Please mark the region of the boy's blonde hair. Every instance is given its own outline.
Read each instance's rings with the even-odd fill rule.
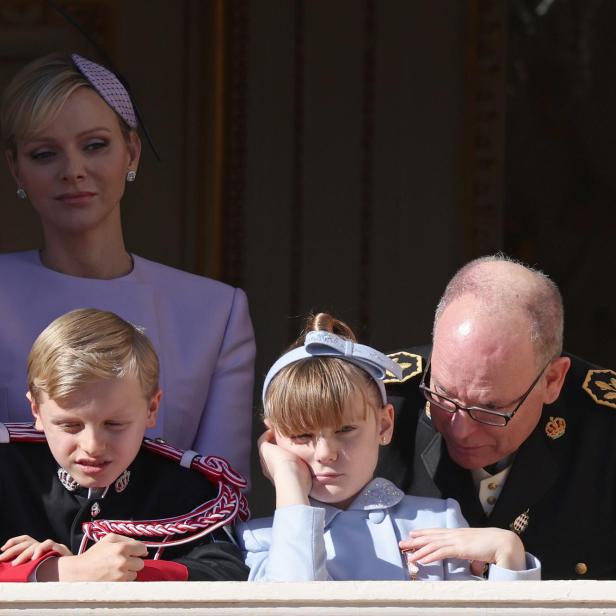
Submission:
[[[382,406],[379,390],[371,376],[361,368],[347,361],[334,357],[309,357],[293,363],[280,370],[268,385],[264,400],[264,418],[282,435],[287,437],[310,432],[319,431],[324,428],[339,429],[343,424],[344,406],[354,393],[359,393],[363,401],[363,419],[369,408],[378,409]],[[353,332],[346,324],[326,313],[319,313],[308,318],[305,329],[302,334],[290,348],[296,348],[303,345],[306,334],[312,331],[328,331],[356,343],[356,338]]]
[[[69,54],[63,53],[52,53],[30,62],[15,75],[3,93],[0,109],[0,125],[5,147],[15,159],[17,152],[17,140],[27,139],[35,135],[53,121],[71,94],[80,87],[86,87],[96,91],[76,67]],[[124,137],[128,141],[132,130],[124,120],[116,113]]]
[[[37,403],[41,402],[40,397],[43,392],[53,401],[63,401],[87,384],[131,376],[137,376],[145,398],[150,399],[159,389],[159,360],[151,342],[141,330],[113,313],[91,308],[72,310],[54,320],[36,339],[29,354],[27,373],[29,391]]]

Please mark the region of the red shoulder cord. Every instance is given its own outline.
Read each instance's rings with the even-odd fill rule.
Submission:
[[[107,534],[112,533],[136,538],[149,548],[158,548],[155,558],[159,558],[162,549],[179,545],[194,541],[232,522],[237,518],[243,521],[248,519],[250,515],[246,499],[240,490],[248,485],[244,477],[232,469],[225,459],[214,456],[203,457],[195,453],[187,467],[206,476],[208,480],[218,486],[218,494],[212,499],[198,506],[186,514],[170,518],[137,521],[125,520],[101,520],[82,523],[84,536],[78,553],[84,552],[89,541],[97,542]],[[0,428],[4,425],[8,431],[10,442],[23,442],[42,443],[46,442],[45,433],[37,431],[30,423],[0,423]],[[162,439],[154,439],[144,438],[142,447],[179,463],[186,457],[185,452],[170,445]]]

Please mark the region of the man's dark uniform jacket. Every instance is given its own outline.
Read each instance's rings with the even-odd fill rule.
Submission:
[[[527,551],[541,559],[543,579],[616,579],[616,372],[598,368],[574,356],[558,401],[544,407],[539,423],[517,452],[502,491],[489,518],[483,513],[470,472],[458,466],[449,458],[445,442],[433,427],[425,409],[426,403],[418,387],[430,348],[422,347],[390,355],[404,367],[402,382],[388,382],[388,393],[396,411],[396,427],[391,447],[383,448],[378,474],[392,480],[408,493],[421,496],[448,497],[457,499],[470,526],[495,526],[518,531]]]
[[[46,443],[11,442],[0,445],[0,546],[11,537],[27,534],[40,541],[48,539],[67,545],[74,554],[78,553],[82,535],[82,523],[96,519],[125,520],[152,520],[185,514],[216,495],[218,490],[206,477],[142,447],[129,469],[130,475],[127,485],[119,492],[113,483],[103,498],[88,498],[88,490],[80,487],[74,492],[69,491],[58,478],[58,464],[52,456]],[[246,580],[247,571],[238,548],[229,541],[224,531],[219,530],[199,540],[162,551],[161,560],[145,560],[149,573],[142,579],[209,580]],[[15,578],[9,564],[0,573],[0,581],[28,581]]]

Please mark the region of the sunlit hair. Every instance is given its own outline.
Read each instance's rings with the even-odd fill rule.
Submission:
[[[362,402],[361,417],[366,418],[369,409],[378,410],[382,405],[380,393],[372,378],[363,369],[342,359],[334,357],[310,357],[285,366],[272,380],[267,389],[264,401],[264,418],[281,434],[286,437],[311,432],[318,432],[325,428],[338,429],[344,424],[344,406],[354,393],[359,394]],[[304,332],[290,348],[301,346],[307,333],[322,330],[330,332],[355,342],[356,338],[351,329],[344,323],[324,312],[308,317]]]
[[[54,320],[36,339],[31,349],[28,359],[27,377],[29,390],[37,403],[41,402],[40,396],[43,392],[53,401],[63,401],[80,390],[85,385],[133,376],[137,377],[145,397],[149,399],[157,392],[159,379],[159,363],[157,355],[147,336],[138,328],[113,313],[90,308],[70,311]]]
[[[533,344],[538,365],[543,365],[550,359],[561,355],[563,346],[564,316],[562,297],[556,284],[542,271],[528,266],[501,253],[473,260],[460,269],[449,282],[435,312],[434,331],[441,315],[452,302],[465,295],[470,295],[491,312],[500,311],[506,316],[518,308],[528,319],[530,340]]]
[[[17,141],[24,139],[28,139],[39,133],[55,119],[71,94],[80,87],[86,87],[96,92],[75,66],[69,54],[61,53],[53,53],[35,60],[23,67],[13,78],[4,91],[0,107],[0,126],[5,147],[15,157],[17,153]],[[128,142],[132,130],[120,116],[116,113],[124,137]]]

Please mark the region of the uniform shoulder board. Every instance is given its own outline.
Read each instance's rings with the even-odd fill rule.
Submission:
[[[608,369],[592,369],[588,371],[584,381],[582,387],[597,404],[616,409],[616,372]]]
[[[419,355],[405,351],[398,351],[388,355],[391,359],[400,365],[402,369],[402,377],[399,381],[392,373],[387,372],[384,380],[384,384],[404,383],[417,375],[422,373],[423,369],[423,359],[421,355]]]

